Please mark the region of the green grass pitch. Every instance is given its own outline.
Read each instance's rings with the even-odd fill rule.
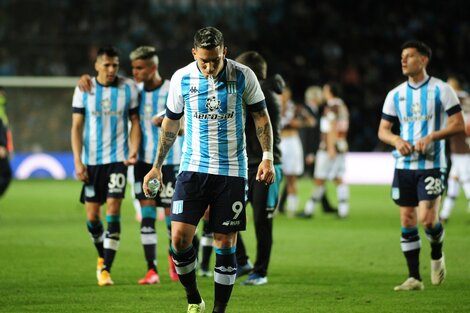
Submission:
[[[430,284],[429,244],[422,230],[421,270],[426,289],[421,292],[393,292],[393,286],[403,281],[407,275],[405,261],[400,249],[398,209],[389,198],[389,186],[351,186],[351,217],[345,220],[339,220],[318,210],[318,214],[311,220],[290,219],[282,215],[276,215],[274,223],[274,244],[269,272],[269,284],[262,286],[240,286],[237,280],[227,312],[239,313],[272,312],[276,313],[331,312],[470,312],[470,215],[466,211],[466,202],[462,194],[446,228],[444,248],[448,270],[448,277],[442,286],[436,287]],[[146,269],[139,234],[139,226],[134,217],[134,210],[128,196],[123,204],[121,245],[114,263],[112,275],[115,285],[110,287],[97,287],[95,272],[96,253],[86,229],[84,208],[77,200],[81,184],[76,181],[31,180],[27,181],[14,181],[4,197],[0,199],[0,312],[186,312],[185,293],[180,284],[169,280],[167,258],[168,241],[164,221],[158,221],[158,265],[162,281],[160,285],[141,286],[136,283],[145,273]],[[213,301],[213,278],[198,278],[199,287],[210,311]],[[251,207],[248,211],[248,230],[244,234],[250,256],[254,260],[254,240]],[[301,204],[310,194],[311,183],[303,179],[300,183]],[[334,198],[334,190],[330,188],[330,195]]]

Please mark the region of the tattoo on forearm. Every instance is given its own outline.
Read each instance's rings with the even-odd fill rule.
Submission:
[[[154,163],[154,167],[161,167],[168,153],[176,139],[178,134],[174,132],[168,131],[164,131],[163,128],[160,132],[160,136],[158,144],[157,152],[157,156]]]
[[[266,118],[267,114],[265,110],[262,111],[254,113],[254,118],[256,119],[260,119],[265,121],[263,125],[257,125],[260,123],[256,123],[256,134],[260,142],[263,151],[272,151],[273,143],[272,132],[272,128],[268,118]]]

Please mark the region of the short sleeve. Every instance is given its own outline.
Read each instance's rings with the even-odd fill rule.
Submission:
[[[184,103],[181,86],[182,77],[179,70],[171,78],[167,101],[166,106],[167,110],[171,111],[171,113],[178,115],[182,114],[184,109]]]
[[[396,117],[397,115],[395,103],[395,101],[398,96],[398,91],[392,91],[387,94],[385,101],[383,105],[382,113],[387,115],[390,116]]]
[[[81,92],[80,90],[78,86],[76,86],[74,92],[73,96],[72,107],[75,109],[84,109],[83,94],[82,90]]]
[[[457,95],[453,89],[447,83],[443,83],[442,85],[441,100],[444,110],[444,111],[448,111],[459,104],[459,100]]]
[[[245,89],[243,95],[243,99],[246,104],[249,105],[255,104],[260,102],[264,100],[266,98],[265,97],[258,80],[256,76],[252,70],[248,68],[244,71],[245,77]]]

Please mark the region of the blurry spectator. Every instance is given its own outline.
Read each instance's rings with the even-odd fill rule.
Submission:
[[[308,126],[313,126],[315,122],[314,117],[308,114],[303,105],[296,105],[292,99],[292,92],[290,88],[286,87],[283,92],[281,98],[281,151],[283,156],[282,161],[282,168],[283,174],[286,179],[287,191],[287,212],[288,216],[293,217],[298,209],[297,180],[298,176],[304,175],[304,157],[302,145],[299,134],[299,129]]]
[[[315,187],[311,198],[307,202],[302,217],[309,217],[313,216],[315,208],[320,201],[325,192],[326,188],[325,184],[327,180],[335,181],[338,200],[338,216],[344,218],[348,216],[349,212],[349,187],[344,183],[343,178],[345,171],[345,155],[348,150],[347,135],[349,127],[349,112],[343,100],[339,97],[340,93],[338,84],[329,82],[323,86],[323,93],[327,103],[320,120],[320,144],[316,159],[314,177]]]

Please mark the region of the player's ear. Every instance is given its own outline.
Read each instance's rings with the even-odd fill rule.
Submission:
[[[196,49],[194,48],[192,48],[192,53],[195,61],[196,59],[197,61],[196,54]]]
[[[227,53],[227,47],[224,46],[223,51],[223,56],[225,57]]]

